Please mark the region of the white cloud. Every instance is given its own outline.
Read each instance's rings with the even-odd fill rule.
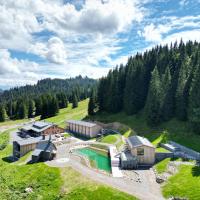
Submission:
[[[36,82],[40,76],[39,73],[38,64],[34,62],[32,62],[25,60],[19,60],[15,58],[12,58],[8,50],[6,49],[0,49],[0,85],[5,85],[10,86],[19,85],[20,82],[27,83],[29,83]]]
[[[170,29],[170,27],[163,25],[158,25],[157,27],[153,24],[151,22],[151,24],[144,27],[144,31],[143,32],[139,31],[139,35],[145,38],[145,40],[152,42],[160,42],[162,39],[162,35],[163,33],[167,33]]]
[[[66,63],[66,59],[67,57],[65,48],[63,43],[61,39],[57,37],[54,37],[48,40],[48,44],[47,46],[48,50],[46,54],[46,58],[51,62],[60,64],[65,63]]]
[[[115,33],[120,31],[124,31],[133,21],[139,22],[143,19],[143,14],[136,4],[136,1],[130,0],[110,0],[103,3],[99,0],[86,0],[85,3],[80,10],[76,10],[75,6],[69,3],[63,6],[55,6],[52,10],[52,8],[45,10],[43,14],[45,22],[44,25],[46,28],[59,34],[60,35],[65,35],[71,31],[80,33],[97,33],[106,34]]]
[[[138,33],[140,36],[145,38],[145,40],[150,42],[157,43],[161,43],[166,36],[166,35],[170,35],[173,34],[169,32],[187,32],[186,30],[184,31],[181,29],[198,29],[200,26],[200,15],[196,15],[198,16],[186,16],[181,18],[174,16],[167,17],[163,17],[158,20],[156,20],[156,23],[152,23],[149,25],[144,26],[143,31],[138,31]]]
[[[171,42],[174,43],[176,41],[180,41],[181,39],[185,42],[189,41],[189,40],[193,41],[197,41],[200,42],[200,29],[196,30],[193,30],[178,32],[170,35],[165,38],[164,39],[162,42],[162,44],[170,44]]]

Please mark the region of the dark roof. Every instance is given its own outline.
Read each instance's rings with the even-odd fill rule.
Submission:
[[[16,142],[21,146],[25,145],[38,143],[41,139],[42,141],[42,135],[41,137],[31,138],[24,139],[16,141],[14,142]]]
[[[32,125],[36,128],[41,129],[45,127],[50,125],[50,123],[38,121],[39,122],[36,122]],[[51,123],[51,125],[52,125],[52,124]]]
[[[150,147],[155,148],[150,141],[146,138],[138,136],[132,136],[128,138],[127,141],[130,147],[132,148],[142,146],[146,146]]]
[[[39,156],[41,152],[54,152],[52,151],[56,150],[56,146],[49,140],[41,140],[37,145],[35,149],[32,154],[34,156]]]
[[[79,125],[88,127],[92,127],[97,125],[97,124],[89,122],[76,120],[68,120],[67,123],[70,123]]]
[[[42,140],[37,144],[36,149],[37,150],[43,150],[51,152],[52,151],[56,149],[56,146],[49,140]]]
[[[53,123],[46,122],[42,121],[38,121],[36,122],[35,122],[31,124],[27,125],[23,127],[22,126],[22,130],[28,131],[32,130],[32,131],[40,133],[41,132],[45,130],[54,125]]]

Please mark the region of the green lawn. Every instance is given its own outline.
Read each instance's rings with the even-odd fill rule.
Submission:
[[[28,157],[32,153],[29,153],[16,162],[12,163],[9,158],[12,153],[12,145],[8,145],[9,139],[9,131],[0,134],[0,146],[2,147],[0,151],[0,199],[5,200],[11,200],[15,199],[22,200],[33,200],[37,199],[46,200],[66,200],[80,200],[93,200],[93,199],[97,200],[106,199],[135,200],[136,198],[132,196],[114,189],[95,182],[83,176],[71,168],[57,168],[49,167],[43,163],[31,164],[24,164],[24,162]],[[33,191],[32,193],[25,193],[24,189],[31,187]],[[70,116],[65,115],[67,119],[72,115],[69,113]]]
[[[142,112],[136,115],[131,116],[127,116],[126,114],[122,112],[123,113],[112,114],[102,113],[97,115],[91,118],[107,123],[112,122],[119,122],[128,126],[133,130],[130,134],[126,134],[129,136],[133,134],[137,134],[148,138],[155,146],[160,142],[165,142],[169,140],[172,140],[191,148],[200,152],[200,136],[190,132],[188,128],[188,124],[186,122],[182,122],[175,119],[172,119],[171,121],[163,123],[159,126],[154,128],[149,127],[146,122],[144,115]]]
[[[101,142],[111,144],[112,144],[116,143],[119,137],[120,136],[116,134],[114,135],[108,135],[104,137],[103,138],[103,139],[98,142]]]
[[[170,161],[170,158],[167,158],[159,162],[155,165],[156,171],[160,174],[166,171],[167,170],[167,166]]]
[[[9,120],[4,122],[0,122],[0,127],[5,126],[9,126],[18,124],[27,122],[28,121],[30,120],[28,119],[22,119],[18,120]]]
[[[78,108],[72,109],[72,104],[69,104],[68,108],[60,109],[59,114],[56,116],[46,119],[46,121],[52,122],[58,124],[60,127],[65,128],[66,126],[66,121],[70,119],[80,120],[86,117],[87,116],[88,104],[88,99],[81,102],[79,102],[79,104]]]
[[[200,198],[200,167],[195,166],[181,165],[180,168],[179,172],[175,175],[169,178],[166,185],[163,186],[163,193],[165,197],[175,196],[176,197],[185,197],[189,199],[190,200],[199,200]]]

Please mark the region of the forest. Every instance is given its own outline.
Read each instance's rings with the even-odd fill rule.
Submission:
[[[121,65],[110,71],[106,77],[102,77],[99,82],[97,94],[90,101],[90,114],[94,114],[93,110],[98,108],[99,112],[117,113],[123,111],[128,115],[136,114],[141,111],[145,113],[145,117],[148,125],[154,127],[165,121],[176,118],[182,121],[188,121],[192,130],[200,134],[200,43],[190,41],[185,44],[181,39],[180,43],[176,42],[174,44],[162,46],[157,46],[143,53],[138,53],[134,56],[130,57],[126,65]]]
[[[67,79],[45,79],[38,81],[38,83],[34,85],[28,85],[21,87],[17,87],[0,93],[0,121],[4,121],[8,119],[18,119],[31,118],[39,115],[42,120],[48,117],[54,116],[58,113],[60,108],[65,108],[68,106],[68,102],[72,103],[74,108],[78,106],[78,101],[88,98],[91,94],[92,88],[96,87],[97,81],[93,79],[86,77],[84,78],[78,75],[78,77]]]

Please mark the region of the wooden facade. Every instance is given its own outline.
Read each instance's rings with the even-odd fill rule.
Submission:
[[[70,132],[75,133],[79,135],[87,138],[91,138],[95,137],[100,133],[101,129],[102,128],[98,125],[94,123],[86,122],[82,121],[71,120],[67,121],[67,128]]]

